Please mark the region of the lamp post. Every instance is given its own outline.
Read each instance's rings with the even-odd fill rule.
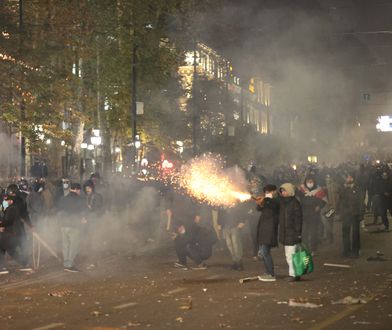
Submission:
[[[80,146],[83,151],[82,166],[81,165],[80,181],[83,181],[83,177],[86,170],[86,150],[88,146],[89,145],[85,142],[82,142]]]

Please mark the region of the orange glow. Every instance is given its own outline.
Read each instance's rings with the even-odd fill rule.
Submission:
[[[225,173],[219,159],[214,158],[211,156],[203,156],[193,160],[181,169],[180,182],[180,186],[186,190],[188,194],[199,200],[215,206],[226,206],[230,207],[236,204],[250,199],[251,195],[247,193],[245,188],[241,187],[241,184],[233,182],[229,175]]]

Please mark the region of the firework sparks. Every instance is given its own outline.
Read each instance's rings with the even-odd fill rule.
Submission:
[[[236,177],[227,173],[223,169],[222,162],[218,157],[214,157],[211,155],[205,155],[191,161],[188,165],[183,166],[179,179],[180,186],[186,190],[188,194],[199,200],[203,201],[211,205],[218,206],[233,206],[239,202],[242,202],[250,199],[251,195],[246,190],[246,182],[243,177],[242,173],[237,173]]]

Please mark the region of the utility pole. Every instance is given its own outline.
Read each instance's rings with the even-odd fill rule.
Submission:
[[[25,138],[22,134],[22,132],[20,132],[21,136],[20,140],[21,144],[21,155],[20,172],[20,176],[23,176],[22,177],[26,175],[26,142]],[[22,38],[24,28],[23,15],[23,0],[19,0],[19,34],[20,32],[19,41],[19,48],[21,52],[22,46]],[[21,123],[23,124],[25,119],[25,103],[23,97],[23,95],[21,95],[20,110],[21,119]]]

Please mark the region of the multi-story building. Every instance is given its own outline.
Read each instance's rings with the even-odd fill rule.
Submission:
[[[233,113],[229,114],[236,121],[241,121],[250,125],[261,134],[271,134],[271,85],[263,80],[259,77],[253,77],[249,79],[242,79],[240,74],[233,67],[231,62],[215,50],[198,41],[194,50],[186,53],[185,64],[179,68],[179,74],[181,75],[184,88],[187,92],[180,103],[181,107],[184,111],[187,109],[188,100],[191,96],[191,93],[196,70],[196,76],[205,78],[209,80],[214,80],[225,85],[232,99],[237,106]]]

